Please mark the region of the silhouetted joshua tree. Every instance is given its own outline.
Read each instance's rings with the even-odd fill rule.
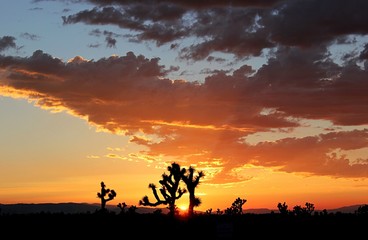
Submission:
[[[242,208],[242,207],[245,203],[248,200],[244,199],[241,199],[239,196],[232,204],[232,206],[226,209],[225,212],[226,214],[231,215],[241,215],[243,211]]]
[[[293,207],[293,214],[297,216],[311,216],[315,209],[314,204],[307,202],[305,204],[305,207],[301,207],[300,205],[297,205]]]
[[[205,212],[207,215],[211,215],[212,213],[212,208],[210,208],[205,211]]]
[[[124,202],[120,203],[116,206],[119,208],[120,208],[121,212],[120,210],[120,214],[124,214],[125,213],[125,209],[127,206],[128,205]]]
[[[150,202],[148,196],[144,196],[139,202],[139,205],[148,206],[154,207],[162,204],[164,205],[168,205],[169,215],[174,216],[176,212],[176,200],[180,198],[187,190],[179,187],[180,182],[185,172],[185,169],[181,169],[180,165],[174,162],[170,166],[166,167],[170,174],[168,176],[165,172],[162,176],[162,180],[158,181],[161,185],[160,192],[163,198],[162,200],[158,194],[155,184],[151,183],[148,185],[151,189],[156,200],[156,202]]]
[[[289,213],[288,208],[288,206],[285,202],[282,204],[279,202],[277,206],[280,213],[280,214],[285,215],[287,215]]]
[[[315,209],[314,204],[307,202],[305,203],[305,207],[299,206],[301,205],[296,205],[294,206],[292,211],[289,211],[288,208],[288,204],[287,206],[285,202],[283,204],[279,203],[278,204],[277,206],[281,214],[285,215],[289,214],[299,216],[311,216]]]
[[[364,204],[364,205],[359,206],[357,210],[356,209],[355,214],[360,215],[368,216],[368,204]]]
[[[198,185],[200,180],[204,175],[204,171],[199,171],[197,176],[194,176],[195,169],[191,166],[190,166],[188,170],[186,170],[184,176],[183,174],[182,179],[186,185],[187,189],[189,193],[189,200],[188,215],[189,217],[193,216],[194,212],[194,207],[198,207],[201,203],[201,199],[195,196],[195,189]]]
[[[128,210],[128,214],[132,215],[137,214],[136,209],[137,211],[137,207],[134,205],[133,205],[129,207]]]
[[[315,207],[313,203],[306,202],[305,205],[305,207],[303,209],[305,213],[305,214],[310,215],[312,215],[313,211],[314,213]]]
[[[106,211],[106,203],[109,201],[113,200],[116,196],[117,195],[115,191],[114,190],[106,189],[106,186],[103,181],[100,183],[101,187],[101,191],[97,193],[98,198],[102,199],[101,200],[101,211]]]
[[[223,211],[218,208],[217,207],[216,214],[218,215],[222,215],[223,213]]]

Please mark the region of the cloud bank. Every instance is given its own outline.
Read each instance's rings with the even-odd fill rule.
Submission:
[[[269,167],[278,171],[293,172],[309,175],[324,175],[333,177],[366,178],[368,174],[368,157],[352,159],[346,152],[368,148],[368,74],[367,1],[322,1],[207,1],[198,3],[194,1],[155,1],[154,6],[151,1],[90,1],[95,7],[62,17],[63,24],[115,25],[123,29],[132,30],[135,34],[128,36],[128,40],[136,42],[154,42],[158,46],[171,45],[181,59],[191,61],[214,60],[216,53],[230,54],[238,61],[258,56],[267,57],[267,62],[257,69],[245,64],[229,72],[221,69],[209,73],[203,82],[194,82],[183,79],[170,79],[168,74],[179,69],[174,67],[161,65],[159,58],[150,58],[130,52],[97,60],[88,60],[78,56],[66,62],[40,50],[35,51],[31,57],[20,57],[0,55],[0,93],[7,95],[20,94],[36,101],[43,108],[66,109],[76,116],[85,118],[91,123],[113,132],[131,136],[131,142],[148,147],[146,153],[151,157],[167,156],[176,158],[198,166],[212,168],[215,172],[212,182],[228,182],[241,179],[234,170],[247,165]],[[331,128],[314,135],[293,137],[293,131],[305,124],[307,120],[330,122]],[[288,131],[292,137],[282,138],[275,141],[261,141],[251,145],[246,140],[258,132]],[[0,52],[10,47],[15,47],[15,38],[7,36],[0,39]],[[114,47],[119,34],[95,30],[106,36],[108,47]],[[345,50],[338,59],[332,49],[337,46]],[[197,38],[196,43],[185,45],[182,41],[188,38]]]

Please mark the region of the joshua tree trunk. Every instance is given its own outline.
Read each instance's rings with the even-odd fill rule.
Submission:
[[[204,175],[203,171],[198,172],[198,174],[195,178],[194,175],[195,170],[192,166],[185,172],[188,174],[184,174],[182,178],[186,185],[189,193],[189,200],[188,215],[189,217],[193,216],[194,212],[194,207],[196,207],[200,205],[201,204],[201,200],[199,198],[195,197],[195,188],[198,186],[200,178],[202,178]]]

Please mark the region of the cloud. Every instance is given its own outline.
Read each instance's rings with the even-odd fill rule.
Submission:
[[[280,171],[297,172],[313,175],[328,175],[336,177],[365,177],[368,165],[363,161],[351,164],[348,159],[332,157],[330,152],[337,149],[348,150],[367,147],[368,134],[366,129],[344,132],[340,132],[308,137],[283,139],[275,142],[262,142],[253,146],[241,140],[256,132],[287,128],[292,129],[301,126],[300,119],[313,119],[328,120],[336,124],[355,125],[368,124],[367,97],[364,91],[367,87],[367,71],[355,66],[341,67],[328,60],[321,62],[315,60],[325,58],[325,51],[307,51],[296,48],[279,50],[272,59],[255,73],[250,66],[244,65],[231,74],[220,71],[209,75],[203,83],[167,79],[167,74],[171,70],[160,64],[158,58],[149,59],[129,51],[125,56],[113,56],[95,61],[76,57],[66,62],[38,50],[29,58],[0,56],[0,63],[2,75],[1,86],[5,88],[21,92],[33,99],[40,107],[67,109],[73,114],[86,119],[91,123],[112,132],[130,135],[133,143],[146,146],[148,150],[144,150],[147,159],[164,155],[212,167],[220,168],[222,175],[227,177],[217,178],[217,181],[231,181],[238,177],[231,174],[232,169],[240,168],[246,164],[271,167]]]
[[[94,25],[115,25],[123,29],[128,29],[138,33],[130,37],[132,42],[146,41],[154,41],[159,46],[166,44],[175,44],[183,39],[193,37],[198,39],[196,43],[180,48],[180,58],[197,61],[205,59],[213,53],[219,52],[232,54],[238,58],[253,56],[261,56],[265,50],[280,46],[289,46],[310,47],[316,45],[324,45],[331,44],[338,38],[353,34],[364,35],[368,33],[366,26],[368,19],[366,12],[368,5],[367,1],[359,0],[351,4],[343,0],[329,0],[321,2],[317,0],[307,1],[294,0],[290,1],[207,1],[198,3],[191,1],[155,1],[155,5],[150,1],[89,1],[97,5],[93,9],[81,11],[75,14],[63,17],[63,24],[73,24],[81,22]]]
[[[123,36],[122,35],[114,33],[110,31],[102,31],[98,29],[94,29],[89,33],[90,35],[99,37],[102,35],[106,36],[105,37],[106,47],[112,48],[116,48],[116,44],[117,42],[116,38],[119,37]],[[88,46],[93,47],[97,47],[100,45],[95,44],[91,44]]]
[[[11,36],[4,36],[0,38],[0,52],[1,52],[9,48],[16,48],[15,38]]]
[[[342,0],[328,0],[323,2],[316,0],[309,1],[297,0],[295,1],[285,1],[277,8],[271,10],[267,15],[263,15],[259,23],[266,27],[272,40],[278,43],[289,46],[299,46],[306,47],[328,42],[333,41],[336,37],[343,36],[350,34],[367,34],[366,24],[368,17],[364,12],[368,7],[368,2],[359,0],[352,4]]]
[[[169,77],[170,73],[178,71],[178,67],[160,65],[160,58],[148,58],[130,51],[121,56],[116,55],[96,60],[88,60],[78,56],[66,62],[37,49],[30,57],[0,56],[0,90],[5,94],[15,94],[28,97],[44,108],[65,109],[99,127],[112,132],[130,136],[130,142],[147,147],[136,156],[151,161],[167,157],[211,169],[212,182],[230,182],[248,178],[233,172],[249,166],[266,167],[274,170],[311,175],[354,178],[367,178],[368,162],[365,155],[355,162],[346,152],[365,149],[368,145],[368,95],[367,26],[367,1],[356,1],[352,4],[342,0],[310,1],[231,1],[155,1],[154,6],[151,1],[90,1],[94,7],[61,18],[64,24],[82,23],[101,27],[111,25],[130,30],[130,34],[123,34],[97,29],[89,33],[97,37],[104,37],[108,47],[115,47],[117,37],[124,37],[133,42],[152,41],[158,46],[167,44],[169,49],[176,52],[181,60],[196,61],[205,60],[206,66],[199,72],[207,75],[200,83]],[[245,140],[260,132],[267,133],[286,131],[292,135],[308,121],[328,122],[331,126],[303,136],[282,138],[274,141],[263,139],[256,144],[250,144]],[[210,69],[207,64],[226,64],[231,54],[239,66],[229,69]],[[260,56],[267,60],[257,69],[242,60],[249,60],[254,56]],[[2,49],[15,46],[14,38],[2,39]],[[340,48],[343,52],[339,57],[334,48]]]
[[[40,37],[38,35],[32,34],[25,32],[27,33],[22,33],[21,36],[22,37],[26,39],[33,40],[31,41],[38,40]]]
[[[345,156],[339,156],[329,153],[334,150],[340,151],[343,150],[358,149],[366,147],[368,143],[368,129],[359,130],[344,132],[335,132],[302,138],[298,139],[290,138],[283,139],[272,143],[264,142],[250,148],[248,152],[255,157],[254,162],[262,162],[261,166],[282,167],[279,170],[290,172],[302,172],[314,175],[327,175],[337,177],[365,177],[368,172],[367,161],[360,164],[355,164]],[[284,164],[279,160],[284,159]]]
[[[364,89],[368,88],[367,73],[367,69],[363,69],[358,66],[356,62],[351,62],[345,66],[341,66],[333,62],[329,57],[329,52],[325,49],[318,48],[314,49],[286,48],[288,49],[279,49],[274,58],[269,59],[268,64],[263,65],[258,71],[256,76],[257,82],[261,87],[257,96],[262,99],[265,106],[290,114],[296,117],[330,120],[336,124],[347,125],[360,125],[367,124],[367,115],[368,111],[365,107],[368,99]]]

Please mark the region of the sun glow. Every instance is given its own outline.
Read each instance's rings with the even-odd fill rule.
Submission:
[[[188,207],[186,205],[182,205],[180,206],[179,207],[180,211],[182,212],[187,211]]]

